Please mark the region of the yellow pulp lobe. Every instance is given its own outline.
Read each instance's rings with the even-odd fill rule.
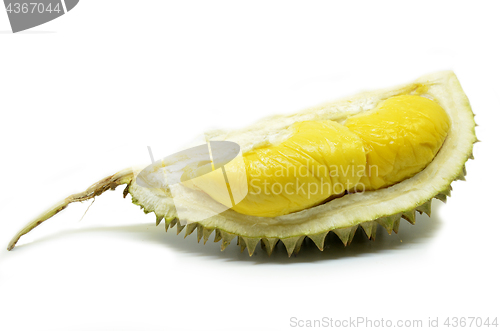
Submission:
[[[189,187],[201,189],[215,200],[240,213],[257,216],[273,217],[299,211],[319,204],[328,199],[341,195],[346,191],[374,190],[392,185],[412,176],[427,166],[435,156],[445,139],[450,125],[446,112],[435,102],[423,97],[411,95],[403,95],[390,98],[382,102],[374,109],[363,114],[351,117],[342,125],[334,121],[308,121],[295,123],[291,128],[292,134],[287,140],[275,146],[255,149],[243,155],[244,164],[225,166],[226,175],[230,182],[248,185],[248,194],[235,205],[229,202],[227,195],[228,185],[215,171],[204,176],[193,179]],[[243,165],[246,171],[246,182],[243,173]]]
[[[307,121],[294,124],[292,128],[294,132],[290,138],[276,146],[256,149],[244,155],[248,184],[248,195],[232,209],[243,214],[271,217],[295,212],[318,204],[333,195],[338,195],[354,187],[365,173],[366,157],[363,148],[362,140],[342,125],[334,121]]]
[[[450,121],[444,109],[435,102],[424,97],[412,95],[402,95],[387,99],[375,109],[364,114],[352,117],[346,121],[345,126],[360,137],[363,141],[367,159],[366,176],[361,179],[358,191],[363,189],[374,190],[392,185],[410,177],[421,171],[431,162],[443,143],[445,139],[450,126]]]

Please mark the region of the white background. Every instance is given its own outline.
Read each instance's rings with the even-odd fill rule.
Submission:
[[[198,244],[194,235],[185,239],[154,225],[154,214],[146,215],[128,199],[122,199],[120,188],[99,197],[80,221],[90,202],[75,204],[22,239],[13,251],[0,250],[0,330],[292,330],[290,319],[345,319],[363,317],[375,320],[422,319],[425,327],[430,316],[442,325],[447,317],[500,317],[499,262],[498,163],[500,84],[498,2],[332,2],[227,2],[82,0],[72,11],[50,23],[13,35],[5,11],[0,10],[0,82],[1,140],[0,245],[5,247],[13,234],[27,222],[55,202],[124,167],[149,163],[148,144],[159,158],[167,155],[209,128],[238,128],[270,114],[287,113],[360,91],[405,83],[435,70],[451,69],[456,72],[477,116],[479,144],[474,147],[475,160],[467,162],[467,182],[455,182],[452,197],[446,205],[434,200],[432,217],[419,216],[415,227],[402,222],[399,235],[387,235],[380,227],[374,243],[359,232],[351,246],[344,248],[336,238],[329,241],[324,253],[309,245],[296,257],[287,258],[283,246],[270,258],[259,247],[251,258],[234,244],[221,253],[219,243]]]

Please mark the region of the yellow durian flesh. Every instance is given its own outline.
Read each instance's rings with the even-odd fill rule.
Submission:
[[[245,198],[232,209],[243,214],[271,217],[290,213],[314,206],[333,195],[339,195],[355,187],[365,172],[366,157],[363,148],[363,141],[345,127],[334,121],[306,121],[297,123],[291,128],[294,132],[290,138],[276,146],[256,149],[244,155],[249,191]]]
[[[290,137],[278,145],[254,149],[244,154],[248,188],[248,193],[243,200],[232,206],[225,197],[228,188],[225,182],[208,173],[191,181],[191,187],[201,189],[217,201],[242,214],[269,217],[284,215],[312,207],[332,197],[339,196],[348,191],[376,190],[399,182],[417,173],[430,163],[443,143],[450,125],[447,114],[436,102],[420,96],[412,95],[401,95],[382,101],[376,108],[361,115],[351,117],[342,125],[335,121],[307,121],[295,123],[291,128],[292,132]],[[228,165],[225,170],[229,178],[242,173],[240,168]]]
[[[392,185],[412,176],[426,167],[432,160],[442,145],[450,127],[450,121],[444,109],[437,103],[422,96],[410,95],[402,95],[386,99],[374,110],[347,119],[345,126],[360,137],[363,141],[367,159],[367,176],[363,177],[360,182],[362,186],[357,190],[374,190]]]

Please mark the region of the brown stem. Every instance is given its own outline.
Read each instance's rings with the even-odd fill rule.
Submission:
[[[124,184],[128,184],[133,180],[134,174],[132,168],[127,168],[111,176],[109,176],[92,185],[86,190],[83,192],[71,195],[65,199],[61,201],[26,225],[25,227],[16,234],[10,242],[7,248],[9,251],[13,249],[20,238],[45,221],[58,213],[67,207],[71,203],[85,201],[100,195],[107,190],[113,190],[118,186]]]

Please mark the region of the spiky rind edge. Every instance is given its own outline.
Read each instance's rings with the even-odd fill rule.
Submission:
[[[410,224],[415,224],[415,212],[424,213],[430,216],[431,210],[431,202],[433,198],[445,202],[451,191],[451,183],[456,180],[465,180],[465,162],[469,159],[473,159],[472,144],[478,142],[474,129],[476,125],[473,118],[473,114],[468,101],[455,75],[451,72],[432,74],[423,78],[433,78],[441,76],[448,81],[459,100],[453,100],[460,103],[460,107],[469,112],[471,116],[467,120],[472,122],[472,138],[461,167],[449,175],[450,179],[447,184],[436,189],[431,197],[416,201],[413,208],[386,215],[377,215],[376,219],[360,221],[350,226],[342,227],[331,227],[325,231],[321,231],[314,233],[302,233],[291,236],[247,236],[243,233],[234,233],[218,226],[211,226],[209,222],[192,222],[190,227],[191,231],[186,236],[196,228],[198,235],[198,242],[203,236],[205,244],[212,232],[216,232],[215,238],[216,242],[224,238],[221,247],[222,251],[229,245],[232,239],[237,238],[237,242],[242,251],[246,248],[251,257],[259,241],[261,242],[261,246],[270,256],[279,240],[283,243],[289,256],[298,253],[305,237],[309,237],[316,245],[318,249],[323,250],[325,239],[329,232],[333,232],[342,242],[346,246],[351,242],[358,228],[361,227],[369,239],[375,240],[378,225],[382,226],[389,234],[398,231],[401,218],[406,219]],[[165,218],[166,228],[179,224],[177,218],[169,213]],[[156,212],[153,208],[144,207],[137,199],[133,197],[133,202],[143,208],[145,213]],[[157,226],[161,221],[163,215],[157,215]],[[183,227],[177,229],[179,234]]]
[[[341,241],[345,246],[349,245],[352,241],[358,229],[361,228],[369,240],[375,240],[378,226],[386,230],[389,235],[393,233],[398,233],[400,220],[403,219],[414,225],[416,221],[415,213],[431,215],[431,205],[432,199],[438,199],[446,204],[446,197],[451,197],[451,184],[448,188],[424,203],[409,211],[398,213],[362,223],[349,227],[331,230],[315,234],[297,236],[286,238],[248,237],[229,232],[216,228],[207,227],[197,222],[190,223],[185,226],[181,225],[176,217],[164,218],[157,215],[157,227],[164,219],[166,232],[177,224],[177,235],[179,235],[185,227],[186,229],[184,238],[197,231],[198,243],[203,237],[205,245],[211,235],[215,231],[214,242],[218,242],[222,240],[221,250],[224,251],[234,238],[237,238],[236,244],[241,247],[241,253],[246,249],[249,255],[252,256],[260,241],[261,247],[270,256],[279,242],[282,242],[289,257],[298,254],[306,237],[310,238],[321,252],[323,251],[326,238],[330,232],[334,233]],[[151,210],[143,210],[147,214],[154,211]],[[134,198],[133,202],[143,208]],[[461,180],[462,176],[458,176],[456,180]],[[463,172],[461,175],[466,176]]]

